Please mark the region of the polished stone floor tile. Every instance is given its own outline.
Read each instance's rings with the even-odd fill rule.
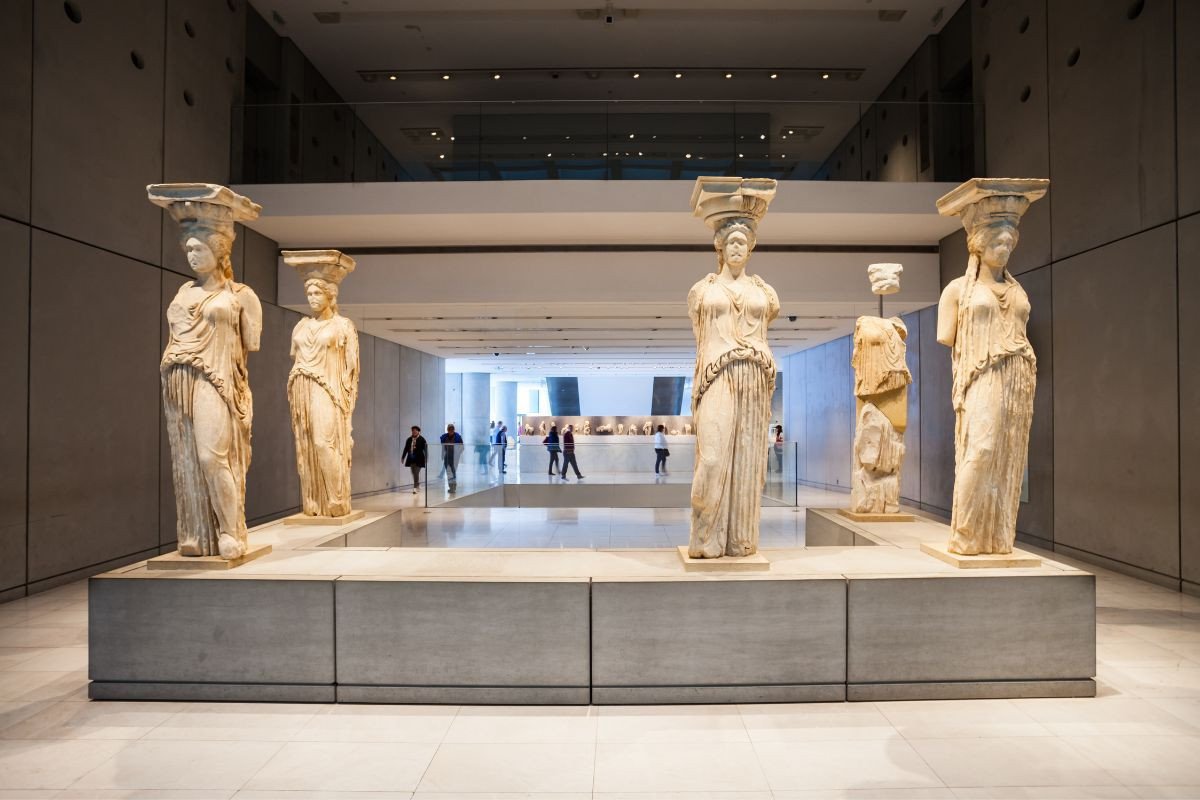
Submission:
[[[272,742],[188,741],[141,741],[127,743],[109,759],[90,771],[70,787],[79,790],[111,789],[176,790],[236,790],[242,788],[250,778],[262,768],[280,748],[280,744]]]
[[[474,707],[466,706],[461,708],[446,732],[444,741],[448,743],[590,743],[597,739],[597,708],[572,706],[562,707]]]
[[[437,745],[420,743],[358,743],[294,742],[283,745],[270,761],[244,785],[247,790],[315,791],[323,792],[413,791],[421,779],[437,749]]]
[[[37,713],[0,731],[0,739],[98,739],[133,740],[141,738],[175,714],[183,705],[179,703],[65,701],[47,705]]]
[[[1200,785],[1200,736],[1070,736],[1063,739],[1073,748],[1104,768],[1125,785]]]
[[[315,704],[196,703],[187,705],[148,734],[146,738],[158,740],[223,741],[243,740],[248,741],[288,741],[298,734],[315,716],[327,707]]]
[[[773,791],[846,788],[873,790],[896,788],[944,788],[944,784],[908,742],[897,737],[883,740],[838,741],[813,741],[789,743],[768,742],[756,743],[754,747]]]
[[[596,747],[595,776],[595,792],[600,793],[627,792],[647,792],[655,795],[666,792],[736,791],[765,791],[771,789],[751,743],[624,743],[600,742]]]
[[[921,739],[911,741],[912,746],[949,787],[962,787],[1100,786],[1118,784],[1117,779],[1099,765],[1061,739],[1038,737],[1019,737],[963,740],[943,739]]]
[[[441,742],[459,710],[457,706],[403,706],[342,704],[330,706],[315,715],[290,737],[292,741],[365,742],[399,742],[436,743]]]
[[[885,702],[876,704],[877,708],[906,739],[936,739],[997,738],[1031,736],[1050,736],[1050,732],[1010,700],[964,700],[956,701]]]
[[[12,791],[27,789],[65,789],[87,773],[109,760],[130,743],[119,741],[16,741],[0,741],[0,789]]]
[[[590,743],[444,743],[438,749],[418,787],[420,792],[589,792],[592,788],[595,745]]]
[[[752,742],[787,742],[883,739],[899,737],[899,733],[873,703],[822,703],[818,704],[785,704],[743,705],[739,707],[743,722]]]
[[[664,707],[644,706],[605,706],[599,708],[598,741],[603,742],[632,743],[650,743],[691,742],[704,743],[733,742],[748,743],[750,739],[737,706],[727,705],[685,705]]]

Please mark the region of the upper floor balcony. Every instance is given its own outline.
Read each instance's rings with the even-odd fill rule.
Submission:
[[[246,105],[234,108],[233,177],[237,184],[459,181],[560,180],[690,180],[701,175],[735,175],[786,180],[918,182],[958,182],[976,174],[976,104],[955,102],[681,101],[554,101],[539,101]]]

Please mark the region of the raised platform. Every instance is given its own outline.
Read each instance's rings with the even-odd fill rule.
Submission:
[[[365,517],[366,511],[359,509],[355,509],[342,516],[335,517],[315,515],[308,515],[300,513],[284,518],[283,522],[287,525],[311,525],[315,526],[344,525],[354,522]]]
[[[689,548],[685,544],[676,548],[685,571],[715,574],[770,571],[770,562],[761,551],[749,556],[737,557],[707,558],[694,558],[689,555]]]
[[[270,553],[273,549],[271,544],[252,544],[245,554],[235,559],[227,560],[219,556],[184,556],[178,550],[149,559],[146,563],[146,568],[150,570],[181,570],[185,571],[208,570],[224,571],[236,568]]]
[[[855,522],[911,522],[915,520],[915,515],[903,512],[887,513],[865,513],[857,512],[847,509],[837,509],[839,514]]]
[[[148,571],[145,562],[92,578],[89,604],[91,697],[111,699],[534,704],[713,703],[1087,695],[1095,691],[1095,593],[1094,576],[1046,558],[1039,568],[960,570],[921,553],[920,542],[944,540],[945,526],[919,518],[911,523],[863,523],[851,534],[872,545],[767,549],[771,571],[727,574],[689,573],[675,550],[485,550],[420,548],[319,548],[318,543],[382,516],[372,511],[360,524],[322,529],[269,525],[251,532],[257,542],[276,545],[271,554],[230,571]]]
[[[921,547],[922,552],[960,569],[1015,568],[1035,568],[1041,565],[1041,558],[1030,553],[1017,549],[1007,554],[988,554],[966,555],[951,552],[945,543],[922,542]]]

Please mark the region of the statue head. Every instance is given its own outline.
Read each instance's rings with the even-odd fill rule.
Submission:
[[[1019,231],[1016,221],[1001,220],[975,226],[968,235],[968,252],[980,262],[993,269],[1004,269],[1019,240]]]
[[[896,263],[878,263],[869,265],[868,270],[868,276],[871,283],[872,292],[877,295],[888,295],[897,293],[900,288],[900,276],[903,271],[903,265]]]
[[[188,220],[181,223],[182,230],[181,239],[183,249],[191,269],[203,278],[216,271],[226,280],[232,280],[234,276],[231,259],[233,238],[225,232],[198,220]]]
[[[334,314],[338,313],[337,299],[338,295],[338,284],[321,278],[310,278],[305,281],[305,292],[308,303],[313,312],[314,316],[318,316],[328,308]]]
[[[718,253],[718,261],[722,268],[727,267],[735,277],[743,272],[756,242],[756,235],[753,220],[742,217],[728,217],[719,224],[714,233],[714,246]]]

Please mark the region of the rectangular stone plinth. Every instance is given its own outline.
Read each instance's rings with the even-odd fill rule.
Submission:
[[[961,569],[1031,568],[1038,568],[1042,562],[1041,558],[1027,552],[1015,549],[1010,554],[996,554],[962,555],[950,552],[945,545],[922,542],[920,548],[922,552]]]
[[[735,572],[759,572],[770,571],[770,561],[760,553],[742,557],[700,558],[692,558],[688,553],[688,547],[680,545],[677,550],[686,572],[708,572],[712,573]]]
[[[307,515],[302,513],[289,516],[283,520],[285,525],[312,525],[339,526],[362,519],[367,513],[363,510],[353,510],[342,516]]]
[[[889,513],[861,513],[852,511],[848,509],[838,509],[839,514],[855,522],[911,522],[915,520],[915,515],[903,512]]]
[[[272,544],[263,544],[255,546],[251,546],[243,556],[232,560],[226,560],[219,556],[186,556],[177,551],[149,559],[146,566],[148,570],[229,570],[268,554],[272,551]]]

